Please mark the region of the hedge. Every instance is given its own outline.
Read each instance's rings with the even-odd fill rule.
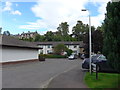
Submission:
[[[67,56],[66,55],[62,56],[64,55],[59,55],[47,54],[38,54],[42,57],[49,58],[67,58]]]

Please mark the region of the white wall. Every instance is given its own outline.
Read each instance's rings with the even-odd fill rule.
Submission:
[[[48,54],[47,51],[47,50],[52,51],[53,51],[52,44],[49,49],[48,46],[48,45],[39,45],[37,46],[42,48],[44,49],[39,49],[39,54],[41,51],[42,50],[43,50],[43,54]],[[74,51],[77,51],[77,56],[80,52],[80,50],[79,45],[66,45],[68,48]],[[73,47],[76,46],[76,48]]]
[[[77,51],[77,54],[81,52],[80,51],[79,45],[69,45],[69,49],[74,50],[72,51]],[[76,48],[73,47],[76,46]]]
[[[16,61],[29,60],[34,59],[38,59],[38,50],[36,49],[22,48],[8,47],[2,47],[2,61],[0,61],[1,62],[3,62]]]
[[[38,47],[44,48],[42,49],[39,49],[39,55],[41,51],[42,50],[43,52],[43,54],[48,54],[47,51],[47,50],[52,51],[53,51],[52,45],[51,44],[49,49],[48,46],[50,45],[38,45]]]

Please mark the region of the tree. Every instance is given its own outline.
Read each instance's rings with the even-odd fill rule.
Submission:
[[[66,51],[68,56],[69,56],[74,52],[70,49],[67,49]]]
[[[89,55],[89,35],[88,31],[85,35],[84,33],[83,41],[84,45],[84,49],[85,55],[88,59]]]
[[[69,32],[69,24],[68,26],[67,22],[61,22],[63,23],[59,24],[59,27],[57,28],[58,32],[62,35],[60,36],[67,36]]]
[[[75,38],[79,41],[83,41],[84,34],[88,32],[89,30],[89,25],[87,24],[83,24],[82,21],[77,21],[76,27],[75,25],[72,30],[73,35],[75,35]],[[94,26],[91,26],[91,30],[92,32],[96,29],[95,28]]]
[[[46,42],[47,41],[54,41],[54,35],[52,31],[48,31],[46,32],[48,33],[44,34]]]
[[[0,35],[2,31],[2,27],[0,27]]]
[[[98,30],[95,30],[92,34],[92,40],[93,46],[92,44],[93,47],[92,48],[94,53],[96,53],[101,52],[102,54],[103,41],[103,35],[102,31]]]
[[[8,31],[4,31],[3,34],[4,35],[10,36],[10,32]]]
[[[34,41],[36,42],[39,41],[45,41],[45,37],[42,35],[37,34],[35,37]]]
[[[66,51],[68,48],[63,44],[59,44],[55,46],[54,49],[53,49],[55,54],[61,55],[61,53]]]
[[[107,5],[106,9],[107,11],[104,22],[104,42],[103,51],[104,55],[107,57],[109,63],[114,69],[119,70],[120,73],[120,48],[119,50],[120,46],[120,1],[118,2],[109,2]]]
[[[78,41],[82,41],[83,37],[83,33],[85,32],[85,25],[81,22],[83,21],[77,21],[76,27],[75,25],[72,30],[73,35],[75,35],[75,39],[76,37]]]

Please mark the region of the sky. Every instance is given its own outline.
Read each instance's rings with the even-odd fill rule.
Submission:
[[[12,34],[21,34],[22,32],[26,32],[30,31],[32,32],[37,31],[38,33],[42,35],[44,34],[48,31],[53,31],[53,32],[57,31],[56,27],[57,28],[61,22],[68,22],[69,26],[69,30],[71,34],[72,32],[72,27],[76,25],[77,21],[80,20],[85,24],[89,24],[89,19],[88,17],[90,13],[91,21],[91,25],[95,26],[96,27],[101,25],[105,17],[107,3],[111,0],[23,0],[2,0],[4,1],[0,2],[0,27],[2,27],[2,32],[7,30]],[[80,11],[83,9],[87,9],[89,11]]]

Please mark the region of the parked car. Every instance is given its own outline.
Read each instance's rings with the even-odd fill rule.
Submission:
[[[85,59],[85,54],[82,54],[81,57],[81,59]]]
[[[109,65],[107,60],[105,56],[101,54],[97,54],[99,55],[93,55],[91,59],[91,63],[92,69],[96,70],[96,64],[97,66],[97,70],[100,72],[118,72],[115,70]],[[89,65],[90,59],[89,58],[85,58],[82,63],[82,68],[85,69],[89,69]]]
[[[73,54],[69,56],[68,59],[71,60],[77,59],[77,55],[75,54]]]
[[[89,65],[90,59],[89,58],[85,58],[82,63],[82,68],[85,69],[89,69]],[[97,59],[99,55],[95,55],[97,56],[93,56],[91,57],[92,63],[94,60],[94,63]]]

